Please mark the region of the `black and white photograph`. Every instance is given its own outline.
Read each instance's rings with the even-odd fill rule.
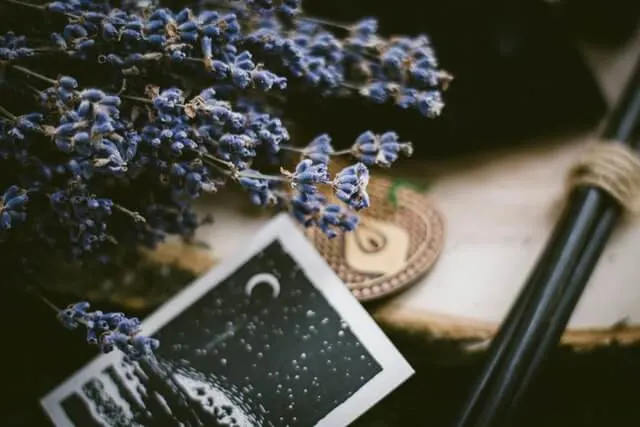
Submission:
[[[42,399],[43,408],[56,426],[149,426],[264,426],[269,427],[344,426],[351,423],[412,375],[411,367],[287,215],[274,217],[243,252],[215,267],[178,294],[143,322],[142,332],[159,339],[161,344],[154,357],[132,362],[116,352],[98,357]]]

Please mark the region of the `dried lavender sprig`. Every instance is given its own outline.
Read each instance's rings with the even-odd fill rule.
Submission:
[[[125,355],[134,360],[149,356],[159,347],[159,340],[141,335],[141,322],[136,318],[128,318],[122,313],[104,313],[100,311],[88,311],[90,304],[86,302],[78,302],[58,311],[58,319],[67,329],[74,329],[81,325],[85,327],[87,332],[87,343],[99,346],[102,353],[109,353],[115,349],[122,351]]]
[[[400,142],[397,132],[389,131],[382,134],[377,134],[369,130],[358,136],[351,148],[336,151],[331,144],[331,137],[327,134],[322,134],[315,138],[304,148],[284,145],[280,145],[281,150],[296,152],[318,163],[328,164],[330,157],[349,155],[369,166],[375,165],[385,167],[390,167],[394,162],[398,160],[400,153],[411,156],[413,152],[413,146],[411,142]]]
[[[42,302],[54,311],[59,322],[67,329],[74,330],[82,326],[86,329],[86,337],[87,343],[99,346],[102,353],[109,353],[117,349],[133,360],[150,357],[160,344],[159,340],[141,334],[141,323],[139,319],[134,317],[130,318],[126,317],[124,313],[116,312],[89,311],[90,305],[87,301],[78,302],[61,309],[33,288],[29,288],[30,292],[34,293]]]

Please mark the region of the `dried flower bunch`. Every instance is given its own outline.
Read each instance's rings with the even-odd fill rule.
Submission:
[[[3,262],[27,272],[37,267],[39,254],[59,253],[71,260],[105,259],[115,246],[155,245],[170,233],[190,237],[202,222],[190,208],[191,201],[230,182],[243,186],[256,204],[287,210],[305,226],[318,226],[330,236],[358,225],[357,211],[367,207],[368,165],[390,166],[402,153],[411,154],[411,143],[402,142],[396,133],[363,132],[348,150],[334,150],[330,136],[321,134],[306,145],[294,143],[277,112],[292,91],[322,97],[358,96],[375,103],[395,103],[399,108],[416,109],[426,117],[436,117],[443,108],[442,93],[451,77],[440,69],[427,36],[386,38],[378,34],[375,18],[344,26],[303,15],[299,0],[253,0],[201,1],[173,11],[153,2],[66,0],[45,3],[34,0],[0,0],[0,247],[3,251]],[[137,323],[119,314],[88,313],[84,302],[59,311],[59,318],[68,326],[86,325],[89,342],[99,343],[105,352],[117,346],[133,355],[144,354],[158,342],[136,339]],[[326,166],[331,156],[351,155],[357,162],[331,177]],[[275,168],[275,174],[263,171],[282,164],[288,152],[301,159],[293,171]],[[343,204],[330,204],[316,188],[328,185]]]

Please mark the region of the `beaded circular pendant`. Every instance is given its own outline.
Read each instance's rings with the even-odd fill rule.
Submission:
[[[318,228],[310,228],[305,231],[307,235],[331,267],[346,284],[360,301],[370,301],[390,295],[415,283],[426,274],[437,259],[443,247],[445,230],[444,219],[427,196],[412,187],[401,182],[396,182],[386,179],[372,177],[368,189],[371,200],[371,206],[360,214],[361,222],[355,231],[341,234],[330,240]]]

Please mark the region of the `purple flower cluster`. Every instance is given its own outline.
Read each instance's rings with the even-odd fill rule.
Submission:
[[[6,61],[29,57],[34,55],[34,50],[26,46],[27,42],[27,38],[24,36],[16,36],[12,31],[0,35],[0,60]]]
[[[67,328],[72,330],[84,325],[86,331],[86,339],[89,344],[98,345],[103,353],[108,353],[117,348],[133,360],[151,355],[159,346],[158,340],[140,334],[141,322],[136,318],[128,318],[122,313],[104,313],[100,311],[88,311],[91,305],[87,302],[78,302],[58,311],[58,320]]]
[[[399,158],[399,154],[403,153],[408,156],[412,155],[413,151],[413,147],[411,143],[399,141],[399,136],[394,131],[386,132],[381,135],[377,135],[370,131],[366,131],[357,138],[352,148],[354,156],[367,165],[378,165],[384,167],[389,167]]]
[[[296,143],[285,125],[287,93],[301,92],[320,97],[360,96],[378,103],[391,102],[403,108],[414,108],[429,118],[437,116],[443,107],[441,92],[451,78],[440,70],[427,36],[387,38],[377,33],[377,22],[370,18],[345,27],[304,16],[299,0],[235,0],[207,5],[206,0],[174,12],[153,2],[125,1],[115,8],[109,1],[61,0],[44,3],[33,0],[0,0],[1,22],[16,21],[14,32],[0,30],[0,246],[4,250],[0,262],[15,265],[55,254],[76,262],[94,258],[107,261],[114,250],[141,245],[153,247],[171,233],[189,238],[206,219],[197,218],[191,206],[193,200],[230,182],[244,188],[254,203],[288,210],[302,225],[319,227],[330,237],[357,227],[359,211],[368,207],[369,166],[389,167],[401,154],[410,155],[413,148],[394,132],[360,134],[350,149],[336,151],[328,134],[319,135],[305,146]],[[136,336],[122,317],[87,311],[82,303],[63,311],[66,320],[83,324],[99,338],[103,349],[120,348],[130,353],[154,346]],[[333,156],[351,156],[358,162],[331,176],[328,166]],[[264,172],[273,162],[288,167]],[[27,13],[32,19],[19,31]],[[284,116],[275,112],[283,106]]]
[[[440,68],[429,39],[425,34],[414,37],[384,37],[379,34],[377,20],[368,18],[348,26],[334,25],[300,16],[300,0],[234,0],[229,3],[229,9],[195,11],[191,8],[185,8],[175,13],[168,9],[158,8],[146,13],[108,7],[108,3],[61,0],[39,6],[50,13],[62,15],[70,22],[60,31],[50,33],[50,46],[31,49],[12,39],[5,50],[14,54],[49,55],[52,50],[79,58],[95,60],[109,64],[126,75],[139,75],[168,65],[182,65],[204,74],[218,82],[229,81],[243,89],[250,87],[265,91],[273,88],[284,89],[289,84],[298,89],[310,89],[324,95],[359,94],[376,103],[392,102],[402,108],[415,109],[427,117],[438,117],[443,107],[442,93],[452,77]]]
[[[440,69],[428,36],[386,38],[379,34],[377,20],[368,18],[349,26],[339,26],[338,31],[333,31],[322,21],[300,18],[290,27],[273,18],[264,18],[251,23],[257,27],[242,39],[241,44],[278,72],[290,77],[290,84],[305,89],[312,89],[326,96],[336,96],[342,94],[358,94],[373,102],[381,104],[390,102],[404,109],[414,109],[427,117],[438,117],[444,106],[442,93],[453,77]]]
[[[25,192],[20,190],[17,186],[13,185],[7,189],[0,199],[0,225],[2,229],[9,230],[14,225],[25,221],[26,217],[26,214],[24,210],[25,206],[28,201],[28,196]]]

